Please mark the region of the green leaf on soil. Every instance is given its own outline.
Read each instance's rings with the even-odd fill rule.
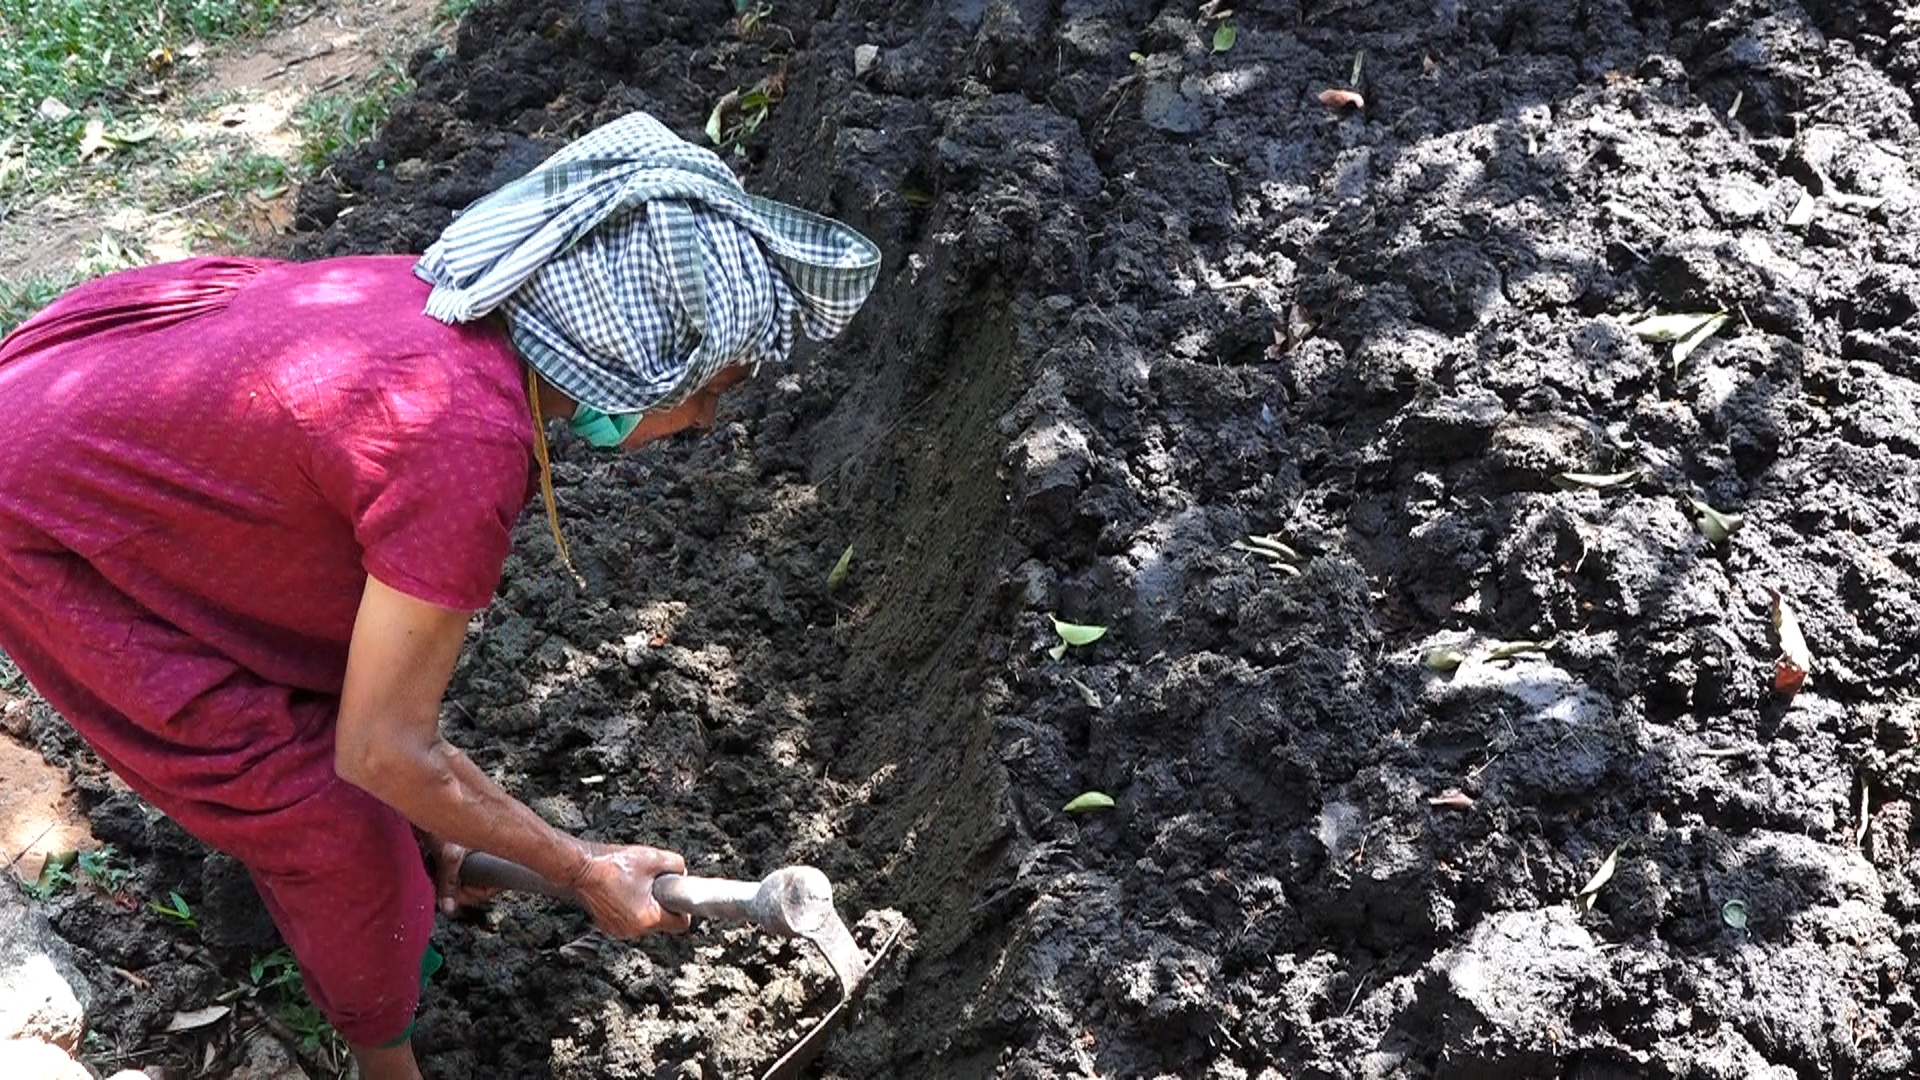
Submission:
[[[829,592],[836,590],[844,583],[849,573],[851,562],[854,552],[854,546],[850,543],[845,549],[828,575],[826,584]]]
[[[1112,808],[1115,804],[1114,798],[1099,791],[1090,791],[1075,797],[1066,804],[1063,811],[1077,813]]]
[[[1216,53],[1222,53],[1232,50],[1237,40],[1237,30],[1232,24],[1223,24],[1215,29],[1212,40],[1212,51]]]
[[[197,922],[188,904],[176,890],[168,893],[171,906],[154,900],[151,905],[156,911],[173,919],[189,927],[197,926]]]
[[[1423,655],[1422,662],[1427,669],[1442,674],[1450,673],[1459,668],[1466,659],[1466,655],[1462,650],[1448,646],[1433,648]]]
[[[1744,516],[1737,514],[1720,512],[1705,502],[1689,498],[1689,502],[1696,513],[1695,523],[1697,528],[1706,539],[1715,546],[1724,545],[1732,535],[1744,526]]]
[[[1516,640],[1493,643],[1488,650],[1488,659],[1493,660],[1510,659],[1523,654],[1535,652],[1544,652],[1550,643],[1549,641]]]
[[[723,111],[728,103],[724,100],[714,107],[705,125],[705,133],[714,146],[723,143]]]
[[[1356,52],[1355,58],[1351,70],[1348,85],[1356,88],[1360,87],[1363,73],[1365,56],[1364,50]]]
[[[1644,469],[1636,468],[1628,471],[1605,474],[1565,472],[1554,475],[1551,479],[1555,485],[1567,490],[1605,490],[1632,485],[1646,473]]]
[[[47,900],[63,887],[73,885],[75,880],[70,871],[77,859],[78,852],[70,850],[48,854],[34,883],[30,888],[34,895],[41,900]]]
[[[1591,911],[1597,898],[1598,893],[1609,882],[1616,872],[1618,856],[1624,844],[1615,847],[1594,874],[1575,896],[1575,904],[1582,912]]]
[[[1726,925],[1737,930],[1744,930],[1748,927],[1749,915],[1747,906],[1742,900],[1734,899],[1726,902],[1721,909],[1721,917]]]
[[[1098,640],[1106,634],[1108,628],[1104,626],[1067,623],[1049,615],[1050,620],[1063,645],[1082,646],[1090,644]]]

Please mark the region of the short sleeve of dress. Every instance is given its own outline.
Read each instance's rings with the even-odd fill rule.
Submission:
[[[482,425],[454,424],[356,439],[336,431],[334,444],[324,449],[316,476],[329,500],[349,516],[367,574],[412,597],[449,608],[475,610],[488,606],[510,549],[512,526],[525,503],[530,465],[526,444],[512,432]]]
[[[423,439],[404,458],[405,468],[374,493],[355,522],[355,533],[365,552],[363,567],[381,582],[418,599],[452,608],[476,610],[486,607],[494,594],[511,544],[511,530],[526,498],[529,460],[523,442],[502,433],[496,438]]]

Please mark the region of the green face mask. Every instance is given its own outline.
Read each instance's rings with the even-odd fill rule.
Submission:
[[[643,413],[631,413],[610,415],[582,404],[577,406],[570,421],[570,430],[596,447],[609,448],[616,447],[638,426]]]

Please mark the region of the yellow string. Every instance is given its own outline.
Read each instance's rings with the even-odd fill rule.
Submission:
[[[544,420],[539,400],[539,385],[538,376],[532,365],[527,365],[528,392],[534,426],[535,456],[540,469],[541,490],[551,531],[562,559],[580,589],[586,589],[586,583],[571,558],[569,549],[562,533],[553,486],[549,453],[544,427]]]

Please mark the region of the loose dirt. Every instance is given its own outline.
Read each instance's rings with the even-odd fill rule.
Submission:
[[[0,790],[6,794],[0,801],[0,852],[7,859],[6,869],[20,882],[36,881],[47,856],[92,846],[85,818],[77,812],[64,770],[48,765],[39,753],[12,738],[0,737]],[[8,714],[21,713],[29,706],[23,699],[5,705]],[[0,724],[8,717],[0,713]]]
[[[301,255],[419,250],[467,203],[595,123],[640,107],[695,138],[722,95],[779,72],[785,93],[736,160],[750,188],[846,218],[883,245],[884,277],[852,332],[733,393],[714,435],[615,459],[563,441],[555,477],[586,591],[568,582],[536,517],[459,672],[445,722],[453,740],[560,826],[683,849],[697,869],[743,876],[807,860],[837,880],[843,910],[902,907],[918,927],[911,958],[826,1056],[825,1076],[1901,1077],[1914,1071],[1920,656],[1920,241],[1919,12],[1895,2],[1243,3],[999,0],[913,6],[786,1],[744,28],[726,2],[591,2],[477,7],[376,140],[340,158],[298,203]],[[825,971],[794,946],[710,927],[685,939],[615,946],[548,902],[513,900],[440,932],[450,964],[423,1011],[418,1041],[433,1076],[748,1076],[824,1007]],[[1728,311],[1732,320],[1682,362],[1627,328],[1642,313]],[[1797,695],[1777,693],[1769,589],[1799,613],[1815,668]],[[211,969],[116,953],[115,964],[177,970],[162,999],[192,1008],[219,989]],[[1050,614],[1109,632],[1056,658]],[[1704,538],[1692,499],[1744,520],[1725,544]],[[66,920],[76,942],[111,952],[110,920]],[[1271,534],[1300,553],[1285,568],[1235,543]],[[1607,491],[1556,485],[1566,472],[1636,474]],[[194,865],[158,824],[139,821],[160,857]],[[1091,789],[1117,805],[1080,816],[1060,808]],[[107,1018],[128,1039],[159,1013]],[[1326,89],[1359,90],[1362,108],[1323,104]],[[1467,657],[1450,673],[1426,662],[1443,646]],[[849,545],[852,571],[836,591],[826,577]]]

